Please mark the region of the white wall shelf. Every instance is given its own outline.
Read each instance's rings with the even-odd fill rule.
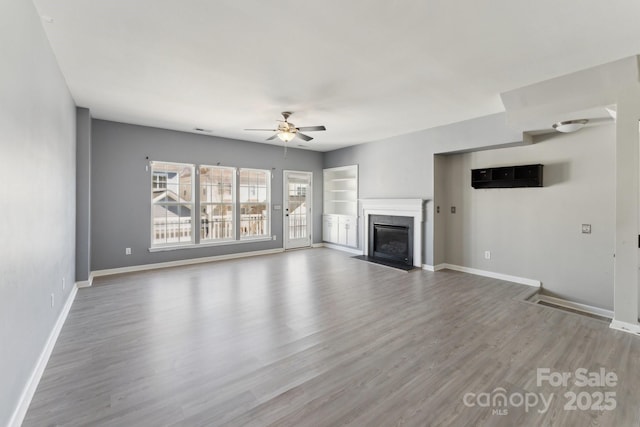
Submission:
[[[324,187],[323,222],[323,241],[353,247],[358,247],[357,235],[358,223],[358,165],[348,166],[324,169],[323,180]]]

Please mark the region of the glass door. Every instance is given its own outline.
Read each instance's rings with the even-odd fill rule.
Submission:
[[[312,185],[312,172],[284,171],[284,189],[285,193],[284,202],[284,248],[289,249],[305,247],[311,246],[311,240],[312,220],[311,211],[312,197],[311,193]]]

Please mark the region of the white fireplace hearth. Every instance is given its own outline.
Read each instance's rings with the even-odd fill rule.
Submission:
[[[421,268],[423,259],[422,248],[423,227],[424,219],[424,199],[359,199],[359,210],[362,220],[362,236],[364,237],[363,246],[364,255],[369,256],[369,220],[371,215],[381,215],[413,217],[413,265]]]

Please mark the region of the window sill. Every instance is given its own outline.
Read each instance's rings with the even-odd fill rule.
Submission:
[[[197,244],[193,244],[177,245],[165,246],[151,247],[147,250],[152,253],[157,252],[169,251],[185,249],[190,249],[208,247],[224,246],[269,241],[273,239],[268,236],[267,237],[253,238],[248,238],[240,240],[229,240],[214,242],[208,242]]]

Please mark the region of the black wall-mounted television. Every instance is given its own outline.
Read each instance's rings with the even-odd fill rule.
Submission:
[[[526,165],[490,168],[474,169],[471,172],[471,183],[472,187],[477,189],[486,188],[511,188],[534,187],[543,187],[543,164],[534,164],[532,165]]]

